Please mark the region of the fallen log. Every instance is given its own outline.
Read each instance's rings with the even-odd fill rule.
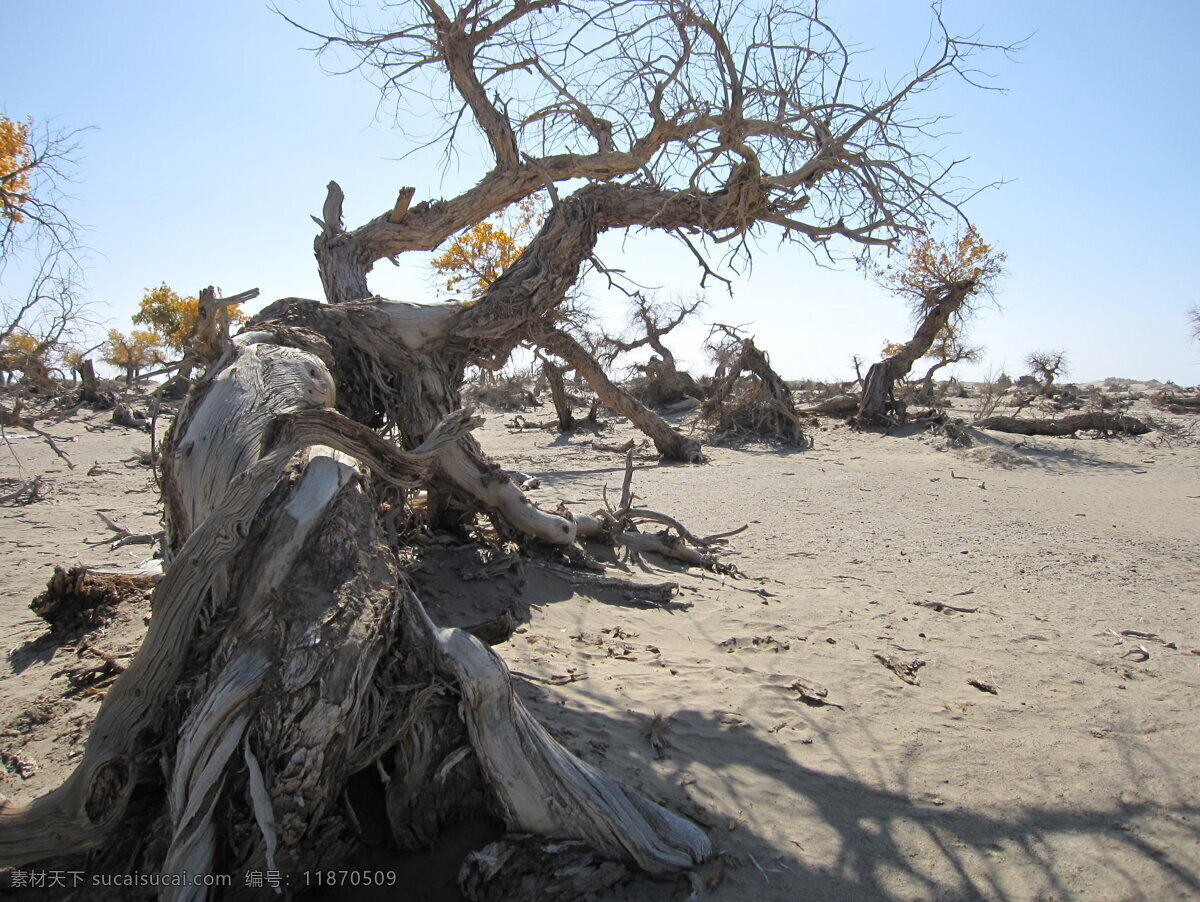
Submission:
[[[1008,416],[992,416],[973,424],[978,428],[1030,436],[1069,436],[1081,431],[1097,430],[1105,435],[1142,435],[1151,431],[1151,426],[1132,416],[1102,412],[1089,412],[1055,419],[1027,419]]]

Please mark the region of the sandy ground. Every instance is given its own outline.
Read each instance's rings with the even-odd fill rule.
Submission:
[[[745,576],[738,579],[648,561],[614,561],[611,572],[645,582],[677,581],[681,589],[669,606],[644,602],[634,593],[601,588],[533,559],[485,584],[447,576],[452,549],[431,557],[417,577],[432,614],[444,622],[470,622],[502,601],[524,615],[521,630],[501,649],[533,711],[571,750],[707,826],[724,859],[709,871],[716,900],[991,899],[1147,900],[1200,898],[1200,623],[1200,447],[1194,437],[1028,439],[975,431],[973,447],[955,450],[931,433],[863,434],[823,419],[812,450],[797,453],[760,445],[709,449],[704,467],[639,465],[633,487],[646,506],[670,513],[700,535],[748,524],[727,556]],[[11,428],[0,458],[0,479],[46,474],[45,501],[0,507],[0,636],[8,652],[0,680],[0,792],[23,802],[59,784],[82,749],[99,693],[73,690],[63,670],[81,664],[80,637],[52,638],[27,607],[57,564],[131,565],[146,557],[146,545],[110,550],[98,510],[137,533],[159,528],[151,470],[132,459],[149,438],[88,414],[39,426],[57,437],[76,465],[72,471],[43,442]],[[591,434],[512,433],[497,412],[478,435],[502,465],[542,477],[534,501],[594,511],[605,487],[619,493],[624,461],[590,447]],[[149,608],[134,603],[87,641],[118,656],[135,649]],[[641,880],[619,890],[614,899],[685,899],[687,883]],[[828,705],[806,704],[792,684],[827,690]],[[911,685],[879,660],[917,667]],[[603,441],[620,442],[637,434],[619,424]],[[1153,411],[1154,418],[1193,428],[1188,419]]]

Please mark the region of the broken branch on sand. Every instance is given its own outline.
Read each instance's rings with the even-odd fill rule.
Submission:
[[[917,606],[930,608],[940,613],[948,612],[965,613],[963,614],[975,613],[981,610],[977,607],[964,607],[952,605],[948,603],[934,600],[929,600],[925,601],[915,601],[911,603]]]
[[[927,664],[925,660],[915,659],[906,662],[892,656],[881,653],[875,653],[874,658],[894,673],[903,681],[911,685],[919,685],[919,679],[915,673]]]
[[[23,483],[13,491],[0,495],[0,503],[16,502],[25,504],[34,502],[42,499],[41,491],[44,483],[44,477],[40,474]]]
[[[100,511],[96,511],[97,515],[102,519],[107,527],[117,533],[117,539],[111,542],[109,550],[115,550],[126,545],[137,544],[153,544],[163,538],[164,532],[160,531],[154,533],[136,534],[127,528],[116,523]],[[103,539],[87,544],[98,545],[111,541],[109,539]]]

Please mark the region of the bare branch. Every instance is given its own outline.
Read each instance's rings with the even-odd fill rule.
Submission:
[[[462,145],[459,124],[472,121],[495,161],[478,185],[451,200],[416,203],[401,218],[386,212],[348,235],[360,267],[408,250],[427,250],[528,194],[578,179],[635,187],[670,196],[727,194],[722,218],[682,218],[680,235],[704,231],[738,257],[749,253],[748,236],[767,225],[806,245],[889,246],[929,222],[957,214],[954,163],[944,164],[933,155],[939,120],[914,113],[914,98],[949,78],[975,82],[970,60],[982,52],[1011,50],[950,34],[935,8],[930,53],[897,85],[881,85],[857,70],[858,61],[822,17],[819,3],[724,4],[715,0],[582,0],[569,4],[530,0],[511,5],[495,0],[386,6],[392,21],[370,22],[357,4],[334,0],[331,29],[304,28],[321,41],[316,50],[339,69],[372,75],[404,121],[439,121],[442,126],[426,143]],[[645,216],[638,224],[664,228]]]

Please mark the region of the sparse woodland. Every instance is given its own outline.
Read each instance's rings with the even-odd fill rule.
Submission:
[[[585,269],[616,277],[595,252],[601,233],[646,228],[671,234],[694,252],[700,279],[719,280],[723,264],[752,256],[761,237],[795,243],[819,253],[906,252],[878,276],[912,307],[915,335],[872,366],[840,411],[860,427],[899,427],[906,416],[897,388],[920,359],[932,361],[915,395],[932,406],[936,371],[979,354],[964,338],[971,309],[993,289],[1005,258],[967,225],[943,245],[929,235],[960,216],[947,166],[931,155],[912,97],[948,79],[969,79],[973,57],[998,49],[945,31],[935,12],[932,44],[911,76],[891,86],[870,83],[815,5],[746,7],[680,0],[636,4],[523,2],[389,7],[374,21],[354,5],[334,3],[335,28],[297,22],[331,58],[378,76],[391,101],[428,105],[442,123],[438,143],[481,138],[491,155],[475,186],[452,199],[421,198],[405,187],[365,224],[344,222],[342,188],[329,181],[313,241],[325,298],[277,300],[243,323],[237,305],[251,295],[181,297],[165,285],[148,291],[138,322],[154,332],[113,333],[101,354],[134,384],[141,371],[166,364],[187,391],[161,450],[164,570],[142,649],[107,691],[83,756],[65,784],[28,805],[0,808],[0,862],[12,866],[88,853],[91,861],[149,872],[204,874],[338,867],[357,844],[343,798],[355,775],[377,775],[394,843],[405,851],[436,844],[440,830],[481,810],[497,815],[511,834],[488,854],[538,862],[521,874],[549,898],[579,898],[614,884],[613,860],[653,875],[677,875],[710,860],[714,846],[704,829],[569,753],[522,704],[504,661],[473,633],[433,622],[408,576],[434,532],[505,553],[515,548],[594,572],[599,544],[736,577],[737,569],[721,554],[727,535],[693,535],[687,510],[659,511],[635,494],[631,462],[620,495],[585,507],[539,507],[472,435],[480,420],[463,399],[468,373],[497,371],[519,346],[538,353],[563,430],[576,424],[562,381],[572,371],[608,409],[635,424],[665,463],[702,462],[700,434],[680,431],[657,408],[695,405],[718,437],[748,432],[807,448],[806,422],[829,398],[798,399],[769,363],[769,342],[717,325],[708,342],[716,374],[706,381],[681,372],[663,338],[700,305],[634,296],[631,334],[597,344],[581,327],[571,302]],[[5,307],[6,369],[29,376],[45,348],[15,351],[19,334],[60,345],[77,310],[60,238],[34,305]],[[407,252],[436,250],[462,300],[421,304],[382,299],[369,287],[372,268]],[[470,899],[516,898],[511,867],[463,871]],[[1122,414],[1083,412],[1054,427],[1138,433]],[[609,373],[618,355],[648,346],[656,354],[628,386]],[[1059,361],[1029,358],[1041,381],[1026,403],[1052,404]],[[514,208],[521,218],[501,237],[479,225]],[[1012,427],[993,409],[981,428]],[[159,898],[196,898],[180,887]],[[952,438],[967,426],[939,423]]]

